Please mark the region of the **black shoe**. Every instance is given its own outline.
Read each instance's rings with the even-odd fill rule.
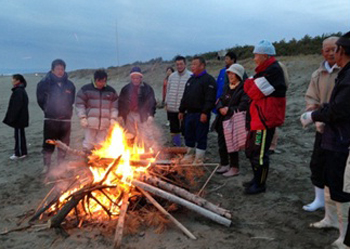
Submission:
[[[248,188],[254,184],[254,177],[252,180],[243,182],[242,185],[243,187]]]
[[[275,150],[268,150],[268,155],[271,155],[275,154]]]
[[[248,195],[252,195],[262,193],[266,191],[266,187],[265,185],[261,185],[259,186],[255,184],[254,184],[249,187],[245,189],[244,194]]]

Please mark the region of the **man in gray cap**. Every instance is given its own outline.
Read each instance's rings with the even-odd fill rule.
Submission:
[[[337,40],[336,44],[335,59],[338,66],[342,68],[338,74],[329,102],[324,104],[318,109],[314,111],[309,111],[302,114],[300,120],[304,127],[314,122],[321,122],[325,123],[324,131],[321,145],[324,150],[325,158],[325,184],[329,189],[331,198],[336,204],[339,227],[339,238],[331,245],[340,248],[346,248],[346,245],[350,245],[350,236],[347,234],[344,245],[344,239],[347,232],[348,220],[348,212],[350,204],[350,189],[343,189],[344,177],[345,168],[349,153],[350,139],[350,53],[350,31]]]
[[[44,168],[43,173],[46,173],[49,169],[51,165],[51,157],[55,147],[54,145],[46,143],[47,138],[48,139],[60,140],[69,146],[70,141],[71,123],[71,119],[73,111],[73,106],[75,99],[75,85],[68,79],[68,75],[65,71],[66,65],[64,61],[60,59],[57,59],[52,62],[51,70],[37,85],[37,92],[36,92],[38,104],[43,111],[45,116],[44,121],[44,133],[43,150],[42,150],[44,162]],[[65,157],[66,152],[58,148],[57,163],[60,164]]]

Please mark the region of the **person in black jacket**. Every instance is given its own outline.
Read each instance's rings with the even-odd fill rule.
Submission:
[[[194,158],[194,164],[203,163],[205,153],[207,146],[207,136],[209,131],[210,113],[215,105],[217,86],[215,79],[205,71],[206,63],[203,57],[195,56],[192,61],[191,68],[193,74],[189,79],[186,84],[184,92],[179,109],[179,120],[184,120],[185,130],[185,143],[187,147],[187,152],[182,161],[184,163],[192,163]],[[184,119],[185,113],[187,114]]]
[[[324,150],[325,158],[325,168],[324,170],[325,184],[329,189],[331,198],[336,204],[339,227],[339,237],[332,245],[338,248],[345,248],[344,237],[346,246],[350,246],[350,232],[347,232],[348,228],[348,213],[350,205],[350,193],[344,191],[343,188],[345,167],[349,155],[350,137],[350,48],[350,31],[337,40],[336,44],[335,59],[338,66],[342,68],[339,72],[337,77],[335,83],[329,102],[322,105],[319,109],[303,113],[299,119],[304,127],[314,122],[325,122],[324,132],[322,138],[321,146]],[[347,236],[345,237],[346,232]]]
[[[28,127],[29,122],[28,101],[28,97],[25,88],[27,84],[25,79],[21,74],[16,74],[12,76],[12,82],[13,86],[8,108],[6,115],[3,121],[7,125],[14,128],[15,146],[14,150],[14,154],[9,158],[12,160],[21,159],[27,157],[27,150],[25,132],[25,127]]]
[[[146,147],[149,147],[153,144],[154,140],[152,127],[156,110],[156,101],[154,91],[151,86],[143,81],[143,75],[139,67],[134,67],[131,69],[130,76],[131,82],[122,88],[118,100],[118,123],[122,126],[124,126],[129,133],[134,135],[134,137],[145,142]]]
[[[44,162],[44,168],[43,173],[46,173],[49,169],[51,165],[51,157],[55,147],[54,145],[46,143],[47,139],[59,140],[68,145],[70,144],[71,121],[73,110],[73,106],[75,99],[75,85],[68,79],[68,75],[65,71],[66,65],[64,61],[60,59],[57,59],[52,62],[51,70],[37,85],[37,92],[36,92],[38,104],[44,113],[44,133],[43,150],[42,150]],[[65,157],[65,152],[58,148],[57,159],[57,163],[60,164]]]
[[[247,110],[249,98],[244,91],[243,86],[244,82],[243,81],[245,71],[243,67],[239,64],[233,64],[225,71],[228,76],[229,84],[224,86],[223,92],[217,102],[216,107],[218,114],[213,124],[214,128],[218,133],[218,141],[220,161],[220,166],[216,172],[219,173],[223,173],[223,176],[230,177],[239,175],[239,157],[238,152],[232,152],[228,153],[228,149],[226,145],[223,126],[223,121],[230,119],[235,112],[242,112]]]

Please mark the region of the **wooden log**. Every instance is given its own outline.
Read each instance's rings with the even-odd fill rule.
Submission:
[[[175,154],[186,154],[187,152],[187,147],[164,147],[160,149],[161,154],[162,153]]]
[[[183,232],[190,238],[194,240],[196,240],[196,237],[184,226],[162,207],[149,193],[145,191],[141,188],[139,188],[139,189],[144,196],[162,213],[169,219]]]
[[[45,141],[46,143],[54,145],[60,149],[70,154],[86,158],[86,153],[82,151],[70,148],[69,146],[59,140],[53,140],[49,139]]]
[[[146,183],[137,180],[133,180],[132,183],[133,185],[143,189],[154,194],[170,201],[176,203],[194,211],[220,224],[224,225],[228,227],[231,225],[231,220],[228,219],[217,214],[213,212],[203,208],[193,203],[174,195],[163,190],[155,187]]]
[[[122,202],[122,206],[121,207],[117,225],[115,233],[114,242],[114,249],[118,249],[121,248],[122,242],[123,233],[124,225],[126,214],[129,204],[129,191],[125,191],[123,194]]]
[[[159,178],[155,177],[142,173],[140,173],[139,179],[144,182],[151,184],[165,190],[169,192],[171,192],[185,199],[213,212],[230,219],[232,218],[231,212],[218,206],[210,202],[205,199],[191,193],[184,189],[174,185],[161,180]]]

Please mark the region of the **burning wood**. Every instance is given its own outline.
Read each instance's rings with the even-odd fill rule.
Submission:
[[[174,222],[179,229],[192,239],[197,238],[179,222],[159,203],[147,192],[149,192],[167,201],[178,204],[194,211],[222,225],[231,226],[231,216],[230,212],[182,188],[171,183],[172,181],[162,174],[164,171],[173,172],[167,169],[180,167],[184,170],[190,170],[195,167],[182,167],[178,164],[178,160],[159,160],[154,157],[159,154],[152,152],[147,152],[144,148],[130,145],[126,138],[123,130],[116,125],[109,136],[99,149],[93,150],[92,154],[88,156],[88,167],[91,177],[88,183],[78,182],[78,177],[62,191],[50,191],[52,197],[40,205],[29,222],[33,222],[43,216],[48,218],[49,227],[61,227],[64,220],[76,219],[80,226],[84,220],[105,218],[112,219],[118,218],[114,241],[114,248],[121,248],[124,226],[124,222],[129,205],[133,205],[133,209],[138,206],[143,196],[160,211],[167,218]],[[70,153],[80,156],[86,156],[84,152],[72,149],[61,142],[51,140],[50,142]],[[180,153],[185,153],[185,148],[172,150],[168,148],[161,151]],[[160,169],[159,165],[166,165],[167,170]]]

